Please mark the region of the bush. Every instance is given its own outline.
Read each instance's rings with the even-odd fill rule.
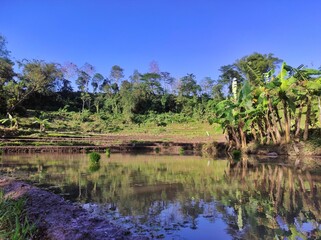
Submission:
[[[185,153],[185,151],[183,147],[180,147],[179,150],[179,155],[184,155]]]
[[[106,155],[109,159],[111,152],[109,148],[106,148]]]
[[[92,152],[89,154],[90,160],[92,163],[98,163],[100,161],[101,155],[99,153],[95,152]]]
[[[100,168],[100,163],[98,162],[91,162],[89,166],[89,172],[92,173],[93,173],[99,170]]]

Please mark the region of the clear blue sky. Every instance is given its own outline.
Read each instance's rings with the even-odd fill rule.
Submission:
[[[6,37],[11,54],[16,60],[27,59],[42,59],[47,61],[63,63],[69,61],[73,62],[80,66],[86,62],[95,66],[97,71],[105,76],[109,75],[110,70],[113,65],[119,65],[124,68],[127,78],[136,69],[143,73],[148,71],[150,62],[154,60],[158,62],[161,71],[167,71],[176,77],[181,77],[188,73],[194,73],[199,81],[206,76],[216,79],[219,74],[218,70],[220,66],[232,63],[237,59],[254,52],[267,53],[273,53],[291,65],[296,66],[302,63],[317,68],[321,66],[321,0],[268,0],[264,1],[250,0],[89,0],[0,0],[0,33]]]

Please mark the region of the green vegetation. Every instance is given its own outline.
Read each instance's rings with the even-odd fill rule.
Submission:
[[[106,148],[106,155],[109,159],[111,153],[110,148]]]
[[[259,164],[256,160],[245,155],[241,157],[240,161],[206,159],[193,156],[146,156],[132,156],[115,154],[110,161],[101,161],[100,169],[87,175],[89,163],[84,155],[75,155],[69,156],[64,159],[58,159],[54,156],[47,156],[42,159],[17,157],[12,155],[10,162],[15,159],[17,168],[29,171],[33,168],[32,180],[44,182],[59,187],[62,193],[75,192],[74,199],[80,202],[108,203],[117,208],[117,214],[124,216],[140,216],[139,221],[150,223],[154,227],[157,221],[155,216],[164,216],[164,209],[170,208],[173,214],[173,203],[177,202],[177,221],[185,221],[192,223],[200,216],[213,216],[213,220],[220,218],[227,223],[229,232],[239,238],[248,239],[259,236],[255,239],[273,239],[276,235],[280,239],[288,238],[293,239],[300,234],[306,234],[302,239],[319,239],[321,232],[319,228],[321,216],[319,207],[321,203],[320,183],[318,175],[314,175],[307,170],[293,168],[288,161],[280,166],[273,164]],[[315,159],[314,165],[310,165],[308,169],[315,169],[321,164]],[[46,172],[39,172],[37,166],[45,166]],[[303,228],[307,223],[311,224],[312,228]]]
[[[274,71],[275,67],[274,63],[278,61],[270,55],[266,56],[262,56],[257,54],[246,57],[236,62],[232,70],[243,78],[233,78],[231,86],[232,96],[219,102],[214,108],[214,116],[213,121],[220,124],[228,136],[229,142],[238,149],[245,148],[250,140],[254,140],[262,144],[272,144],[289,143],[291,138],[297,141],[304,140],[308,140],[310,132],[316,128],[320,128],[321,110],[320,96],[321,90],[321,70],[312,69],[306,68],[302,65],[297,68],[288,66],[284,61],[278,74],[274,76]]]
[[[90,154],[89,152],[89,157],[91,162],[94,163],[99,163],[100,159],[101,159],[101,155],[99,153],[95,152],[91,152]]]
[[[36,231],[35,225],[30,224],[25,211],[24,207],[26,202],[24,198],[19,198],[18,200],[10,199],[4,197],[4,193],[0,190],[0,239],[10,239],[17,240],[30,239],[35,235]]]
[[[141,73],[136,70],[126,79],[123,68],[117,65],[112,66],[108,77],[96,72],[95,67],[87,63],[82,66],[71,64],[48,63],[40,60],[13,61],[7,48],[5,38],[1,36],[0,75],[0,135],[28,135],[37,134],[41,136],[60,133],[75,135],[81,135],[85,133],[97,134],[121,132],[125,134],[150,134],[155,135],[168,134],[187,137],[214,136],[223,131],[226,135],[231,149],[245,149],[250,141],[254,141],[260,144],[274,144],[289,143],[291,139],[306,141],[321,123],[321,70],[307,68],[303,64],[296,68],[288,65],[272,54],[253,53],[219,69],[221,75],[215,80],[208,77],[198,80],[194,74],[187,74],[177,79],[167,72],[160,70],[154,61],[149,72]],[[19,66],[19,70],[14,69],[15,64]],[[211,129],[208,124],[216,124]],[[274,71],[279,68],[278,74]],[[72,89],[76,86],[77,90]]]
[[[239,161],[241,158],[241,151],[239,150],[234,149],[232,152],[232,159],[236,161]]]
[[[185,151],[183,147],[180,147],[179,150],[179,155],[184,155],[185,153]]]

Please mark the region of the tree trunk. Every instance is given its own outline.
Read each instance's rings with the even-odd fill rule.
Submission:
[[[268,95],[269,101],[268,106],[269,110],[272,120],[272,127],[274,134],[275,132],[276,143],[280,143],[281,141],[281,135],[277,125],[277,121],[275,116],[273,110],[271,99]]]
[[[297,117],[295,121],[295,138],[300,138],[300,127],[302,114],[303,108],[303,103],[301,102],[299,107],[299,111]]]
[[[286,100],[282,99],[283,106],[284,110],[284,120],[285,126],[284,124],[285,130],[285,142],[288,143],[290,142],[290,119],[289,117],[287,104]]]
[[[319,115],[319,122],[321,128],[321,98],[319,97],[318,96],[318,101]]]
[[[264,139],[263,130],[262,126],[258,123],[257,122],[260,138],[260,144],[264,145],[262,144],[264,144]]]
[[[283,134],[284,129],[283,131],[283,128],[281,120],[277,106],[274,106],[274,112],[276,113],[277,121],[279,124],[280,129]]]
[[[305,127],[303,136],[303,140],[306,141],[308,138],[309,133],[308,132],[310,123],[311,107],[311,98],[308,96],[306,99],[307,110],[306,113]]]
[[[267,133],[270,134],[271,137],[274,144],[275,144],[277,143],[276,138],[274,134],[274,132],[271,125],[272,125],[269,118],[268,113],[266,116],[265,114],[266,122],[265,120],[267,127]]]
[[[257,136],[256,131],[254,127],[254,125],[252,122],[251,127],[251,132],[255,141],[257,141]]]
[[[99,111],[99,104],[97,104],[95,105],[96,109],[96,112],[98,115]]]
[[[244,125],[243,121],[241,124],[240,122],[238,129],[239,127],[239,133],[241,141],[241,145],[242,149],[246,148],[247,144],[246,143],[246,135],[243,130]]]
[[[230,127],[233,139],[234,139],[236,146],[237,149],[240,149],[241,147],[240,139],[238,137],[233,127]]]

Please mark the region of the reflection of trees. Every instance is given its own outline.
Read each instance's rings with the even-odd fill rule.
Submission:
[[[245,229],[244,233],[246,237],[251,239],[262,238],[269,236],[295,237],[295,236],[307,238],[302,233],[302,226],[309,222],[316,230],[320,225],[321,215],[320,206],[321,196],[319,191],[317,191],[317,185],[319,185],[308,172],[301,173],[289,167],[274,165],[262,165],[249,169],[244,177],[243,171],[248,166],[240,164],[230,169],[227,182],[240,182],[236,188],[232,185],[223,185],[219,186],[225,190],[223,195],[221,190],[218,190],[217,200],[235,199],[230,205],[234,208],[235,218],[232,222],[234,223],[236,218],[240,220],[239,211],[241,207],[243,214],[243,219],[246,219],[247,223],[251,228]],[[314,230],[305,233],[311,235],[316,234]]]
[[[150,159],[151,156],[130,158],[122,157],[113,161],[114,155],[109,160],[102,158],[100,168],[90,172],[89,162],[86,155],[55,155],[37,159],[27,158],[19,167],[28,166],[28,169],[33,169],[34,180],[38,180],[41,173],[41,182],[45,179],[47,183],[60,186],[62,192],[70,194],[69,198],[83,202],[107,203],[109,211],[116,210],[122,215],[135,215],[140,216],[140,221],[145,222],[160,221],[161,214],[166,212],[168,218],[162,221],[188,222],[189,227],[197,228],[198,217],[203,216],[213,223],[218,216],[226,222],[228,233],[236,238],[258,239],[270,236],[289,237],[300,236],[304,238],[309,234],[316,239],[321,234],[317,231],[311,230],[303,235],[302,225],[309,223],[316,229],[321,225],[321,210],[320,177],[301,170],[275,164],[260,164],[252,158],[244,158],[239,162],[227,161],[210,161],[193,157],[172,157],[158,156],[158,159]]]

